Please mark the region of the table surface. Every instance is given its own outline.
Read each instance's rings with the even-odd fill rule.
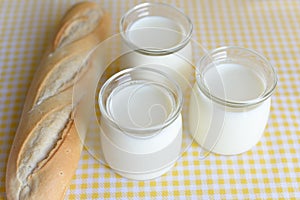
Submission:
[[[165,175],[154,180],[146,181],[131,181],[117,175],[108,168],[97,161],[85,150],[82,153],[78,168],[66,195],[66,199],[98,199],[109,198],[132,199],[139,198],[172,199],[176,198],[220,199],[300,199],[300,61],[300,1],[296,0],[228,0],[224,1],[212,0],[194,0],[190,1],[178,0],[168,0],[167,2],[179,8],[190,17],[194,25],[194,32],[193,39],[209,50],[220,46],[229,45],[240,46],[254,49],[267,57],[277,70],[279,82],[276,91],[272,98],[272,105],[270,117],[264,134],[259,143],[251,150],[240,155],[232,156],[224,156],[211,154],[204,159],[200,159],[199,148],[196,144],[192,144],[177,162],[176,166]],[[15,132],[19,121],[22,108],[28,87],[45,48],[55,31],[59,21],[67,9],[77,1],[68,0],[64,1],[12,0],[1,0],[0,5],[0,111],[0,199],[5,198],[5,177],[6,163]],[[142,1],[116,1],[102,0],[101,5],[111,13],[113,22],[112,29],[113,33],[117,33],[120,17],[130,8]]]

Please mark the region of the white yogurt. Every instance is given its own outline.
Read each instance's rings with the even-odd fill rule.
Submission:
[[[123,85],[115,89],[111,94],[108,99],[107,110],[109,110],[112,117],[116,123],[123,127],[128,126],[132,128],[143,129],[162,124],[167,120],[172,110],[172,107],[174,103],[171,95],[168,95],[168,90],[160,85],[154,83],[136,82],[131,83]]]
[[[207,97],[196,83],[193,89],[190,103],[189,120],[189,128],[195,140],[203,147],[207,150],[220,154],[228,155],[241,153],[250,149],[258,142],[262,135],[268,119],[271,101],[270,97],[258,104],[250,106],[233,107],[221,104]],[[203,74],[203,83],[209,89],[209,93],[225,102],[245,102],[257,99],[262,96],[266,89],[266,83],[259,74],[251,68],[245,65],[232,63],[211,64]]]
[[[151,64],[157,64],[164,65],[164,67],[158,69],[172,76],[180,85],[183,91],[188,87],[189,81],[193,77],[192,56],[192,48],[189,39],[192,28],[192,24],[186,25],[186,24],[190,23],[186,17],[183,19],[187,20],[183,22],[182,16],[179,17],[174,14],[174,18],[157,15],[149,15],[149,13],[145,13],[146,16],[130,21],[128,26],[125,28],[123,38],[123,52],[127,53],[121,57],[121,69],[137,66],[135,67]],[[158,4],[158,8],[163,16],[164,12],[162,8],[166,5]],[[168,6],[168,9],[173,9],[170,11],[166,11],[166,13],[175,13],[179,11]],[[185,23],[185,25],[180,24]]]
[[[184,31],[177,22],[174,21],[165,17],[157,16],[148,16],[139,19],[132,24],[132,25],[128,27],[128,39],[134,44],[138,47],[145,49],[154,50],[162,50],[169,49],[179,44],[182,40],[184,35]]]
[[[121,76],[115,75],[117,82],[112,82],[113,90],[109,89],[107,95],[105,102],[105,109],[102,113],[100,120],[100,125],[102,130],[100,134],[102,147],[105,160],[110,167],[117,173],[125,177],[132,179],[142,180],[154,178],[167,172],[174,164],[180,154],[182,137],[182,118],[180,112],[176,114],[178,111],[178,98],[170,88],[168,83],[165,85],[159,81],[160,77],[156,77],[155,81],[140,79],[146,75],[153,78],[153,73],[140,69],[139,74],[127,74],[121,71]],[[106,95],[102,91],[102,97]],[[109,87],[104,86],[104,90]],[[109,78],[108,82],[112,81]]]

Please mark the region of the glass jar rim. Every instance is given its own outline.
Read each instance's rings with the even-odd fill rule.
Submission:
[[[179,115],[181,112],[183,104],[183,95],[182,91],[180,87],[176,81],[166,74],[158,70],[147,67],[136,67],[132,68],[129,68],[116,73],[116,74],[112,75],[103,85],[100,90],[98,98],[99,106],[101,114],[106,120],[115,127],[122,130],[125,130],[125,133],[130,136],[141,138],[149,138],[144,136],[143,137],[139,137],[135,134],[132,133],[134,133],[143,131],[144,132],[148,132],[152,133],[160,130],[166,127],[176,120]],[[142,72],[151,72],[159,75],[165,78],[175,87],[176,93],[175,93],[177,98],[178,98],[175,109],[172,109],[172,111],[165,122],[164,123],[148,127],[138,128],[127,127],[116,123],[115,121],[110,115],[107,110],[104,102],[102,98],[104,93],[110,84],[115,80],[133,71],[137,71],[139,70]],[[151,137],[154,135],[152,134],[149,136]]]
[[[119,24],[120,32],[122,38],[128,46],[134,50],[147,55],[166,55],[171,54],[178,51],[187,45],[190,40],[192,36],[193,28],[193,24],[190,18],[180,10],[177,8],[171,5],[165,3],[157,2],[145,2],[147,3],[142,3],[135,6],[126,12],[122,17]],[[153,7],[155,6],[159,6],[164,7],[168,9],[172,9],[178,14],[184,18],[189,25],[189,29],[186,34],[182,34],[186,37],[177,44],[172,47],[168,48],[160,49],[152,49],[142,48],[135,44],[128,38],[126,32],[129,30],[124,30],[124,24],[126,19],[133,13],[141,9],[149,7]]]
[[[267,58],[256,51],[247,48],[235,46],[223,46],[210,51],[209,51],[201,58],[197,64],[196,77],[196,82],[199,90],[200,88],[201,92],[203,92],[206,97],[214,101],[215,102],[229,107],[238,108],[253,106],[259,104],[267,99],[274,93],[277,83],[277,74],[274,67],[271,64],[267,59]],[[210,93],[209,89],[204,82],[204,75],[200,73],[199,69],[198,69],[205,60],[212,57],[210,56],[219,52],[228,50],[231,49],[246,51],[252,54],[262,60],[270,70],[272,74],[271,73],[272,79],[272,83],[270,87],[266,87],[261,95],[260,95],[256,98],[248,100],[242,100],[238,101],[232,100],[226,100],[225,98],[221,98],[211,93]]]

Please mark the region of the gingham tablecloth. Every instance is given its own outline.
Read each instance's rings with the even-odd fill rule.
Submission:
[[[199,148],[196,144],[192,144],[178,161],[176,166],[166,175],[151,181],[131,181],[119,176],[93,158],[85,149],[82,154],[78,169],[67,192],[66,199],[101,199],[105,198],[118,199],[134,199],[138,198],[171,199],[300,199],[300,25],[300,0],[224,0],[195,0],[189,1],[181,0],[167,1],[179,8],[191,18],[195,27],[193,39],[202,44],[205,49],[210,49],[226,45],[232,45],[246,47],[259,51],[267,57],[277,70],[279,81],[277,89],[273,97],[272,107],[269,122],[261,141],[250,151],[236,156],[223,156],[211,154],[204,159],[200,159]],[[25,96],[34,72],[48,43],[55,31],[59,21],[65,12],[76,1],[0,0],[0,145],[0,198],[5,199],[5,172],[8,155],[19,120]],[[120,17],[130,8],[142,1],[121,1],[101,0],[101,5],[112,14],[113,22],[113,33],[117,33]]]

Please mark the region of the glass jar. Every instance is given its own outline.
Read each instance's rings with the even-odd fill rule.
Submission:
[[[129,179],[143,180],[155,178],[167,172],[173,166],[180,154],[182,139],[182,118],[181,113],[183,98],[181,90],[177,83],[171,78],[157,70],[143,67],[122,70],[111,77],[105,82],[99,93],[99,106],[101,114],[100,121],[101,132],[100,130],[101,146],[105,161],[115,172]]]
[[[193,137],[205,150],[220,154],[229,155],[238,154],[249,150],[258,143],[263,133],[268,120],[271,102],[271,96],[275,89],[277,82],[276,72],[270,63],[263,56],[256,52],[248,49],[237,47],[222,47],[206,54],[197,65],[196,80],[191,97],[189,112],[189,129]]]
[[[157,69],[168,74],[178,82],[183,91],[188,87],[190,79],[193,75],[194,70],[191,64],[192,56],[192,48],[190,40],[192,35],[193,27],[191,20],[183,13],[173,6],[161,3],[142,3],[129,10],[122,18],[120,22],[120,30],[122,38],[122,47],[125,54],[120,59],[122,69],[129,68],[135,66],[141,66],[149,64],[159,64],[161,67]]]

